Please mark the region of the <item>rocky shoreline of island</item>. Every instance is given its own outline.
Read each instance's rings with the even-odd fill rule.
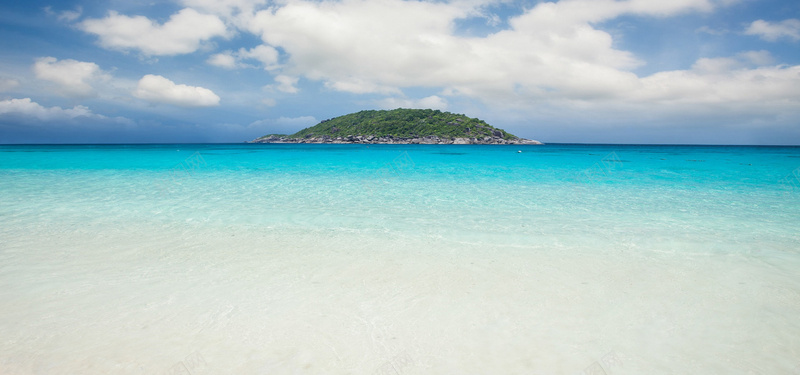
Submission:
[[[278,135],[270,135],[252,141],[249,143],[288,143],[311,144],[427,144],[431,145],[435,144],[454,145],[541,145],[542,143],[538,141],[520,138],[512,139],[506,139],[496,136],[489,137],[471,138],[459,137],[449,138],[434,136],[412,137],[377,136],[367,135],[336,137],[326,136],[311,136],[300,138]]]

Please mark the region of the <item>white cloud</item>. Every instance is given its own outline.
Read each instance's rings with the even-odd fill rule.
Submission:
[[[707,1],[683,0],[670,2],[594,0],[563,0],[557,3],[541,3],[509,21],[511,28],[482,38],[458,37],[454,31],[454,21],[480,12],[478,3],[472,8],[461,3],[348,0],[337,2],[318,2],[294,0],[286,2],[283,6],[260,11],[250,21],[249,30],[260,35],[265,43],[285,50],[288,58],[283,71],[324,82],[327,88],[346,92],[395,94],[405,87],[444,87],[455,93],[473,96],[518,95],[517,88],[530,93],[558,91],[563,94],[581,97],[603,95],[609,85],[634,85],[637,77],[625,71],[643,64],[630,53],[615,49],[611,35],[595,28],[591,24],[626,14],[665,16],[691,11],[705,11],[713,6]]]
[[[134,96],[152,103],[163,103],[186,107],[206,107],[219,105],[220,98],[212,91],[203,87],[189,86],[182,84],[176,84],[170,80],[162,76],[156,75],[145,75],[139,81],[136,89],[133,93]]]
[[[696,61],[692,67],[692,71],[700,73],[711,74],[715,74],[736,69],[742,69],[763,66],[772,64],[774,60],[771,54],[768,51],[762,50],[760,51],[749,51],[743,52],[734,57],[718,58],[702,58]]]
[[[774,23],[772,22],[761,20],[757,20],[751,23],[745,31],[745,34],[750,35],[756,35],[765,40],[773,42],[784,37],[795,41],[800,40],[800,20],[796,19],[788,19],[783,21]]]
[[[276,89],[283,92],[290,93],[295,93],[300,92],[296,85],[300,78],[283,75],[277,75],[274,79],[277,84],[267,86],[267,88],[271,88]]]
[[[51,16],[55,16],[60,21],[68,22],[72,22],[78,19],[82,15],[83,9],[79,6],[74,9],[76,10],[67,10],[59,12],[53,11],[51,6],[45,6],[44,9],[45,13]]]
[[[769,65],[774,63],[774,59],[770,52],[765,50],[761,50],[759,51],[746,51],[738,54],[738,58],[742,61],[749,64],[757,66],[762,66]]]
[[[387,98],[379,100],[377,103],[380,107],[385,109],[406,108],[414,108],[447,110],[448,104],[447,100],[437,95],[433,95],[420,99],[394,98]]]
[[[70,59],[60,60],[53,57],[45,57],[36,59],[33,68],[36,78],[55,83],[59,86],[57,91],[64,96],[73,97],[90,97],[96,95],[95,89],[93,88],[92,83],[102,81],[108,81],[111,77],[110,75],[101,70],[97,64],[90,62],[83,62]]]
[[[106,119],[107,117],[92,113],[87,107],[79,105],[72,108],[65,109],[60,107],[45,107],[33,101],[29,98],[13,99],[0,101],[0,116],[16,115],[17,116],[32,118],[44,121],[59,120],[67,120],[84,117],[85,118]]]
[[[641,79],[641,85],[638,90],[630,92],[624,99],[634,102],[644,102],[680,104],[696,107],[700,107],[710,104],[721,104],[733,109],[769,112],[777,107],[800,108],[800,66],[751,66],[755,63],[764,62],[767,57],[761,51],[752,53],[745,53],[733,58],[700,59],[688,70],[671,71],[661,72]]]
[[[556,2],[542,2],[509,19],[507,28],[483,37],[458,36],[455,26],[457,20],[485,13],[480,2],[442,2],[345,0],[327,2],[287,0],[250,18],[247,29],[261,36],[264,43],[286,52],[279,71],[284,75],[320,81],[329,89],[360,94],[377,93],[390,96],[376,102],[384,108],[403,106],[447,106],[449,97],[473,98],[501,111],[508,109],[539,114],[549,112],[557,118],[579,110],[603,111],[606,107],[626,112],[626,116],[645,118],[652,111],[666,114],[733,110],[767,114],[779,107],[786,111],[797,111],[800,94],[794,87],[800,87],[795,66],[775,65],[772,56],[764,51],[751,51],[727,58],[699,59],[691,69],[670,71],[642,77],[632,71],[646,63],[632,53],[618,48],[612,35],[595,25],[621,16],[668,17],[691,12],[708,12],[730,1],[703,0],[652,1],[648,0],[563,0]],[[434,88],[442,91],[425,103],[403,97],[402,90],[411,87]]]
[[[230,51],[226,51],[226,52],[215,54],[211,56],[207,61],[208,64],[220,67],[227,69],[233,69],[238,67],[237,59]]]
[[[509,113],[524,113],[541,121],[553,123],[558,121],[578,127],[589,123],[583,133],[596,131],[600,127],[610,128],[635,124],[634,128],[665,127],[703,127],[716,130],[718,137],[714,142],[724,142],[728,134],[719,132],[727,128],[731,134],[768,127],[790,129],[795,126],[800,115],[800,66],[776,65],[760,65],[756,63],[763,56],[753,59],[752,54],[745,53],[732,57],[709,59],[699,59],[690,69],[661,72],[637,79],[633,89],[618,90],[603,98],[586,99],[564,98],[543,96],[533,105],[526,106],[521,98],[508,104]],[[497,108],[504,108],[502,103],[497,103]],[[710,137],[702,142],[711,142]]]
[[[273,68],[278,62],[279,52],[274,48],[267,45],[260,45],[248,50],[243,48],[239,50],[238,57],[242,59],[253,59],[258,61],[267,69]]]
[[[11,90],[19,86],[19,81],[15,79],[11,78],[4,77],[0,77],[0,92],[10,91]]]
[[[446,52],[437,47],[437,39],[448,38],[452,20],[468,13],[453,6],[422,2],[407,2],[392,0],[379,2],[346,0],[341,2],[321,2],[291,1],[282,7],[258,12],[250,24],[250,30],[262,36],[265,43],[272,46],[281,47],[287,52],[289,59],[286,70],[289,74],[300,73],[313,80],[323,80],[331,89],[360,93],[375,91],[385,91],[385,86],[396,86],[416,70],[425,74],[424,65]],[[418,80],[414,80],[408,85],[416,85]]]
[[[147,55],[173,55],[191,53],[200,48],[201,43],[215,37],[226,35],[226,27],[220,18],[214,15],[202,14],[192,8],[186,8],[172,15],[168,21],[161,25],[143,16],[125,16],[112,11],[104,19],[89,19],[80,23],[79,27],[84,31],[98,36],[100,45],[106,48],[127,50],[136,49]]]
[[[212,65],[228,69],[256,67],[243,62],[249,60],[257,60],[263,68],[267,70],[272,70],[277,68],[279,53],[275,48],[267,45],[260,45],[250,49],[241,48],[236,52],[230,51],[226,51],[211,56],[206,62]]]
[[[183,0],[179,3],[187,7],[218,15],[228,22],[240,27],[244,26],[249,18],[257,9],[262,8],[268,5],[268,0]]]
[[[62,21],[68,22],[72,22],[78,19],[82,14],[82,8],[78,6],[75,10],[69,11],[71,10],[63,11],[58,15],[58,19]]]
[[[346,92],[358,94],[376,93],[387,94],[401,94],[401,90],[396,87],[378,84],[373,81],[357,77],[343,77],[339,79],[325,82],[325,86],[336,91]]]

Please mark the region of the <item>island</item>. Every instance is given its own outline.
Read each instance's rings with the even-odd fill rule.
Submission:
[[[401,108],[393,110],[366,110],[326,120],[291,135],[277,134],[269,134],[255,139],[250,143],[322,143],[345,144],[357,143],[370,144],[480,144],[503,145],[541,145],[538,141],[521,138],[494,127],[481,120],[463,115],[431,109],[406,109]]]

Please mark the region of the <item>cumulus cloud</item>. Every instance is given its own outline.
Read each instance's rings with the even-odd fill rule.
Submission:
[[[692,139],[698,142],[732,142],[735,133],[742,137],[746,132],[765,128],[784,129],[796,128],[797,120],[800,116],[800,66],[776,65],[758,65],[764,57],[760,51],[730,57],[698,59],[690,69],[665,71],[637,79],[636,85],[630,89],[617,91],[606,97],[598,99],[578,99],[551,97],[543,97],[533,106],[526,108],[520,101],[510,104],[511,113],[521,111],[537,121],[558,122],[576,128],[585,127],[578,134],[596,131],[599,127],[612,129],[622,125],[637,129],[651,128],[674,129],[682,128],[682,137],[672,138],[671,142],[685,142]],[[692,138],[691,130],[696,127],[710,132],[701,140]],[[734,142],[748,143],[743,137]],[[776,138],[768,143],[781,143]]]
[[[94,143],[113,142],[120,143],[133,141],[130,131],[139,128],[137,123],[125,117],[109,117],[95,113],[85,106],[79,105],[70,108],[57,106],[47,107],[33,101],[29,97],[19,99],[0,100],[0,142],[5,143]]]
[[[448,106],[447,100],[437,95],[434,95],[419,99],[395,98],[396,97],[382,99],[377,102],[378,106],[385,109],[406,108],[419,108],[426,109],[428,108],[433,109],[446,110]]]
[[[133,93],[134,96],[152,103],[164,103],[184,107],[206,107],[219,105],[220,99],[214,92],[206,88],[181,84],[176,84],[170,80],[162,76],[149,74],[142,77],[139,81],[136,89]]]
[[[292,1],[281,7],[258,12],[249,24],[250,30],[260,35],[267,45],[284,48],[289,58],[287,71],[301,73],[313,80],[323,80],[331,89],[360,93],[383,90],[385,86],[396,86],[415,71],[426,73],[425,65],[447,51],[438,49],[436,38],[447,38],[452,20],[467,13],[455,7],[443,4],[389,0],[380,2],[364,1],[320,2]],[[420,77],[407,83],[414,86],[426,77]]]
[[[244,26],[251,15],[258,9],[269,5],[269,0],[181,0],[180,3],[184,6],[212,14],[218,15],[228,22],[240,27]]]
[[[796,108],[800,95],[794,87],[800,87],[795,66],[775,65],[771,55],[763,51],[751,51],[727,58],[699,59],[690,69],[669,71],[641,77],[633,71],[646,63],[629,51],[619,49],[612,36],[596,25],[622,16],[669,17],[691,12],[708,12],[726,1],[703,0],[652,1],[648,0],[563,0],[556,2],[541,2],[508,19],[506,28],[482,37],[457,35],[455,21],[481,14],[483,3],[477,1],[429,2],[393,0],[376,1],[360,0],[324,1],[289,0],[248,17],[248,30],[261,36],[263,43],[286,52],[280,70],[285,77],[301,77],[322,82],[327,89],[360,94],[385,94],[387,98],[375,102],[382,107],[446,106],[448,97],[473,98],[499,110],[510,109],[563,116],[566,111],[606,108],[636,112],[644,116],[651,111],[679,111],[690,108],[698,112],[723,111],[727,108],[765,113],[780,105]],[[401,90],[418,87],[438,89],[440,94],[422,100],[406,99]]]
[[[800,20],[796,19],[788,19],[780,22],[772,22],[761,20],[757,20],[751,23],[745,31],[745,34],[750,35],[756,35],[765,40],[773,42],[783,38],[787,38],[795,41],[800,40]]]
[[[762,50],[760,51],[746,51],[732,57],[712,58],[701,58],[694,63],[691,69],[695,72],[703,74],[711,75],[736,69],[743,69],[763,66],[771,64],[775,60],[768,51]]]
[[[342,77],[342,78],[325,82],[325,86],[330,89],[337,91],[359,94],[377,93],[386,94],[401,94],[401,90],[394,86],[377,84],[373,81],[358,77]]]
[[[299,80],[299,78],[285,75],[279,75],[274,78],[276,84],[267,86],[266,88],[271,89],[275,89],[282,92],[291,93],[295,93],[299,92],[299,88],[295,87]]]
[[[13,99],[0,101],[0,117],[15,116],[25,118],[31,118],[43,121],[64,120],[69,120],[79,118],[108,119],[106,116],[95,114],[86,107],[79,105],[72,108],[50,107],[45,107],[33,101],[29,98],[24,98],[20,99]]]
[[[711,104],[723,104],[740,109],[749,106],[754,110],[772,111],[776,106],[800,106],[800,66],[752,66],[769,61],[769,57],[762,50],[750,53],[744,53],[732,58],[699,59],[690,70],[671,71],[661,72],[641,79],[641,87],[625,96],[628,101],[664,103],[681,103],[696,106]]]
[[[220,18],[214,15],[200,13],[192,8],[185,8],[174,14],[163,24],[159,24],[143,16],[131,16],[122,15],[112,11],[103,19],[89,19],[80,23],[79,27],[84,31],[98,36],[100,45],[106,48],[127,50],[136,49],[147,55],[173,55],[191,53],[200,48],[201,43],[218,36],[225,36],[227,32],[226,26]]]
[[[555,3],[541,3],[508,21],[511,27],[483,38],[458,37],[454,31],[454,21],[479,13],[478,4],[430,2],[346,0],[339,2],[297,1],[288,1],[282,6],[260,11],[250,20],[249,30],[260,35],[266,44],[284,49],[289,57],[285,69],[325,83],[326,87],[343,92],[396,94],[404,87],[444,87],[452,93],[473,96],[518,95],[517,88],[530,94],[558,91],[565,95],[588,96],[603,95],[609,85],[635,85],[636,77],[627,71],[643,64],[629,52],[615,49],[611,35],[595,28],[591,24],[627,14],[667,16],[689,11],[703,11],[713,8],[709,1],[683,0],[670,2],[597,0],[565,0]]]
[[[270,46],[266,45],[260,45],[248,50],[240,49],[238,53],[239,58],[244,59],[251,59],[259,61],[265,68],[270,68],[277,64],[279,55],[278,51],[274,48]]]
[[[250,49],[241,48],[237,51],[225,51],[211,56],[207,61],[208,64],[228,69],[242,68],[249,67],[256,67],[245,62],[249,60],[253,60],[258,61],[260,66],[267,70],[272,70],[277,68],[279,53],[275,48],[267,45],[260,45]]]
[[[206,62],[209,64],[227,69],[233,69],[238,67],[239,65],[236,58],[230,51],[226,51],[226,52],[215,54],[209,57]]]
[[[33,68],[36,78],[54,83],[58,85],[58,92],[63,95],[70,97],[90,97],[96,95],[95,90],[92,85],[93,82],[103,81],[107,81],[111,78],[110,75],[101,70],[97,64],[90,62],[83,62],[70,59],[60,60],[53,57],[42,57],[35,61]]]

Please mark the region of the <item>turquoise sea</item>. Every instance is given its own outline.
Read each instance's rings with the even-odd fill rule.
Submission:
[[[512,146],[408,145],[181,144],[175,145],[32,145],[0,147],[0,374],[733,374],[800,374],[800,147],[577,145]]]

